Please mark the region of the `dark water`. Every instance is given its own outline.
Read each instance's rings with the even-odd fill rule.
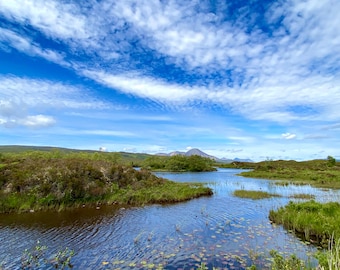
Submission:
[[[46,257],[66,247],[75,250],[75,256],[71,259],[75,269],[194,269],[205,264],[210,268],[227,269],[243,269],[255,263],[261,270],[269,267],[268,253],[272,248],[286,254],[296,253],[300,258],[314,262],[310,254],[317,250],[279,226],[272,225],[268,219],[269,210],[274,209],[287,203],[290,195],[300,193],[315,194],[318,201],[339,201],[339,192],[317,189],[307,186],[277,186],[271,181],[245,178],[234,175],[241,170],[222,169],[216,172],[202,173],[157,173],[157,175],[177,181],[186,182],[203,182],[213,188],[215,195],[173,205],[156,205],[127,209],[111,206],[103,206],[98,210],[91,208],[84,208],[57,213],[50,212],[0,216],[0,269],[20,269],[22,255],[25,249],[34,247],[38,241],[47,246]],[[284,197],[259,200],[240,199],[231,194],[237,189],[261,190],[280,194]]]

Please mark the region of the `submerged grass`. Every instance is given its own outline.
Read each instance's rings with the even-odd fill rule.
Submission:
[[[246,190],[240,189],[242,190],[235,190],[233,194],[238,197],[243,198],[247,198],[255,200],[263,199],[267,198],[276,197],[280,197],[280,195],[276,194],[274,194],[262,191],[258,191]]]

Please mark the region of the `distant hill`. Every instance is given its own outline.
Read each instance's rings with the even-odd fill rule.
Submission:
[[[18,153],[30,151],[51,151],[56,150],[64,152],[72,152],[76,151],[83,152],[95,152],[97,151],[87,150],[78,150],[66,148],[57,147],[45,146],[33,146],[13,145],[0,145],[0,152],[4,153],[8,152],[13,153]]]
[[[15,153],[20,153],[30,151],[50,151],[73,152],[82,152],[89,153],[102,152],[98,150],[82,150],[66,148],[55,147],[47,146],[32,146],[10,145],[0,145],[0,153],[4,153],[8,152]],[[203,157],[212,159],[217,162],[226,163],[230,163],[234,161],[243,162],[254,162],[250,159],[246,159],[236,158],[232,159],[224,158],[220,159],[214,156],[208,154],[196,148],[192,148],[186,152],[176,151],[169,153],[158,153],[154,155],[161,156],[170,156],[179,155],[188,156],[197,155]],[[116,152],[120,154],[122,159],[128,162],[136,163],[137,164],[147,158],[151,156],[151,154],[139,153]]]
[[[92,154],[99,153],[102,155],[107,155],[118,154],[118,158],[120,163],[125,164],[129,164],[135,166],[141,166],[142,162],[146,159],[153,155],[142,153],[138,153],[116,152],[108,152],[97,150],[82,150],[66,148],[55,147],[45,146],[32,146],[10,145],[0,145],[0,153],[12,153],[19,154],[27,152],[35,151],[50,152],[57,151],[65,154],[70,153],[87,153]]]

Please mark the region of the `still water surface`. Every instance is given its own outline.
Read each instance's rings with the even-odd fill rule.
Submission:
[[[273,181],[245,178],[236,175],[241,170],[221,169],[216,172],[198,173],[157,173],[157,175],[179,182],[204,182],[214,190],[214,195],[172,205],[155,205],[125,209],[115,206],[103,206],[98,210],[91,208],[83,208],[58,213],[52,212],[29,213],[18,215],[0,215],[0,269],[19,269],[21,264],[21,256],[26,248],[33,248],[39,240],[42,245],[48,246],[47,256],[67,247],[75,251],[75,256],[71,259],[75,269],[195,269],[203,263],[210,268],[227,269],[243,269],[255,263],[260,269],[268,268],[269,250],[274,249],[286,254],[296,253],[300,258],[308,260],[316,249],[300,240],[292,234],[287,232],[280,226],[272,225],[268,219],[269,210],[285,205],[290,200],[289,196],[298,193],[314,194],[317,201],[339,201],[340,195],[338,191],[316,189],[309,186],[277,186]],[[240,199],[231,195],[235,189],[261,190],[279,194],[284,197],[259,200]]]

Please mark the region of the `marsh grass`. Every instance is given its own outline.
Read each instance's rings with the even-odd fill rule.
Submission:
[[[276,194],[274,194],[262,191],[258,191],[246,190],[241,189],[239,190],[235,190],[233,194],[234,196],[242,198],[246,198],[256,200],[269,198],[274,197],[281,197],[280,195]]]
[[[339,270],[340,268],[340,239],[334,239],[334,235],[333,234],[329,242],[328,249],[328,250],[319,251],[316,255],[317,260],[318,259],[320,268],[318,269],[323,270]]]
[[[274,250],[270,250],[270,254],[273,260],[272,262],[271,269],[274,270],[310,270],[315,269],[308,265],[309,264],[300,259],[294,254],[291,255],[287,257],[285,257]]]
[[[340,204],[336,202],[323,203],[319,203],[312,200],[307,202],[289,202],[289,204],[276,210],[271,210],[269,214],[269,219],[276,224],[281,224],[286,228],[295,232],[307,240],[324,246],[328,246],[328,242],[333,236],[335,240],[340,238]]]
[[[313,255],[318,260],[318,264],[315,268],[310,262],[306,262],[298,258],[294,253],[289,256],[284,256],[275,250],[271,250],[270,253],[272,260],[271,269],[274,270],[298,270],[296,269],[303,270],[340,270],[340,239],[335,240],[333,236],[332,236],[328,243],[328,249],[319,251]]]

